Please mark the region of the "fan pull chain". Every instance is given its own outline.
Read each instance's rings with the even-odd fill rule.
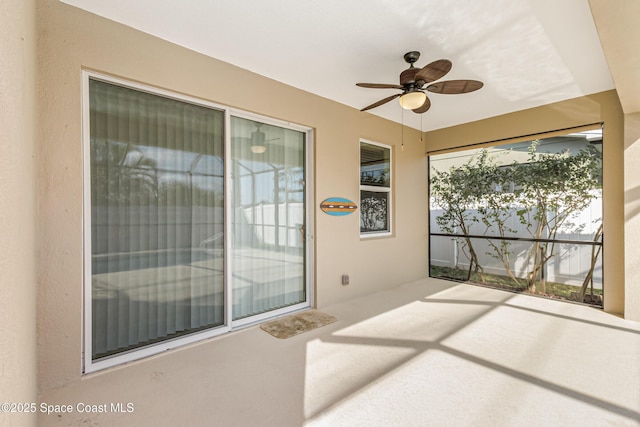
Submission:
[[[404,109],[402,109],[401,114],[401,151],[404,151]]]
[[[423,140],[423,132],[424,134],[423,127],[423,117],[421,113],[420,118],[420,123],[421,121],[420,130],[420,141],[422,144]]]

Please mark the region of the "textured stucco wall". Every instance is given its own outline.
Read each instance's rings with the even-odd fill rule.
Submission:
[[[40,105],[42,110],[39,147],[41,154],[39,196],[40,259],[39,360],[40,390],[44,391],[78,381],[81,377],[83,265],[83,185],[81,123],[81,73],[83,69],[93,70],[310,127],[315,130],[315,261],[316,303],[320,308],[337,301],[381,290],[426,276],[426,222],[426,162],[418,130],[404,129],[404,150],[400,150],[402,134],[400,125],[282,84],[177,46],[53,0],[39,0]],[[340,196],[355,200],[359,199],[359,137],[393,146],[394,153],[394,237],[370,240],[360,240],[358,214],[332,218],[319,210],[319,203],[327,197]],[[351,275],[351,285],[341,286],[341,274]]]
[[[640,233],[640,220],[638,216],[640,193],[640,174],[638,168],[640,157],[640,82],[638,75],[640,71],[640,55],[637,48],[640,37],[640,27],[637,20],[640,15],[640,2],[629,0],[589,0],[590,6],[599,36],[620,100],[624,115],[624,209],[625,221],[624,225],[625,309],[625,318],[640,321],[640,245],[638,237]]]
[[[625,114],[624,122],[625,133],[624,172],[624,204],[625,226],[625,285],[626,289],[625,298],[625,318],[636,321],[640,321],[640,237],[640,188],[640,173],[637,168],[640,163],[640,113]]]
[[[0,5],[0,228],[0,402],[19,403],[36,402],[36,209],[36,180],[35,153],[36,103],[35,99],[36,69],[36,49],[35,2],[30,0],[3,0]],[[35,414],[13,414],[0,411],[0,425],[20,426],[35,425]]]

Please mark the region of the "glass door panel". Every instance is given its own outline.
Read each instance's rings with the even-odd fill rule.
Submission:
[[[238,117],[231,117],[232,243],[232,311],[234,320],[240,319],[304,302],[307,298],[305,272],[305,133],[299,131],[266,124]]]
[[[90,106],[91,270],[91,358],[95,360],[222,325],[224,321],[224,257],[222,241],[224,220],[223,166],[224,152],[224,111],[92,79],[89,82]]]

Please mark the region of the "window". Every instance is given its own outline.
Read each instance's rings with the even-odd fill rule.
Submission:
[[[367,141],[360,141],[360,232],[362,237],[391,235],[391,205],[392,201],[391,192],[391,147]]]
[[[311,305],[309,253],[305,232],[309,227],[307,171],[310,129],[253,116],[170,93],[161,93],[86,72],[85,103],[86,176],[85,197],[85,272],[85,372],[132,360]]]

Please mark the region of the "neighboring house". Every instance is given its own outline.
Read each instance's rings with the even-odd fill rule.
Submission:
[[[0,391],[4,397],[10,390],[13,401],[34,402],[38,393],[81,382],[87,359],[83,355],[84,277],[86,188],[83,131],[83,70],[89,70],[234,108],[240,117],[250,112],[299,124],[316,135],[309,165],[314,189],[307,202],[312,222],[302,232],[314,254],[314,268],[307,270],[312,287],[304,303],[321,308],[340,301],[389,288],[427,276],[427,170],[425,153],[484,141],[493,141],[604,122],[604,252],[605,310],[640,322],[640,252],[637,248],[640,237],[639,201],[640,197],[640,93],[622,88],[468,124],[424,133],[406,128],[402,155],[393,156],[392,213],[389,235],[379,239],[362,239],[358,215],[336,217],[320,214],[319,203],[334,195],[359,200],[359,141],[365,139],[389,146],[398,154],[400,125],[350,108],[207,57],[54,0],[10,0],[0,16],[0,44],[2,55],[0,122],[2,129],[0,165],[0,233],[3,243],[0,253]],[[612,29],[604,8],[596,7],[595,18],[606,52],[615,57]],[[285,232],[292,246],[299,246],[300,218],[297,212]],[[216,229],[201,239],[203,252],[217,248]],[[639,69],[621,70],[617,61],[613,79],[634,79]],[[273,205],[256,203],[256,212],[274,211]],[[341,286],[341,276],[347,272],[351,278],[350,286]],[[614,6],[614,1],[591,1],[596,5]],[[635,49],[624,53],[637,58]],[[273,234],[264,241],[275,242]]]

